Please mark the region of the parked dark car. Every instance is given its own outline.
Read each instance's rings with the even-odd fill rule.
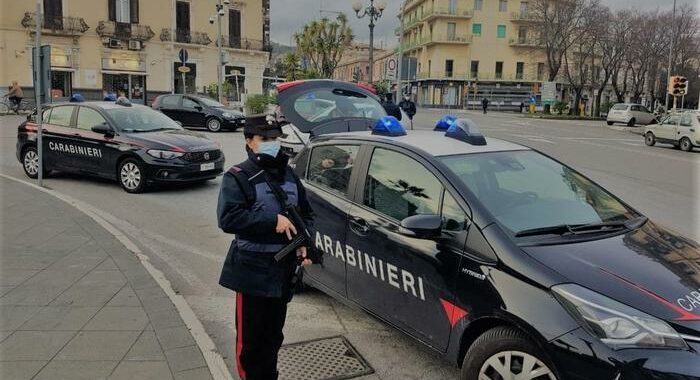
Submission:
[[[206,97],[191,95],[174,94],[170,95],[162,95],[157,97],[152,104],[153,109],[160,111],[176,121],[180,122],[184,127],[197,128],[205,128],[212,132],[217,132],[223,129],[235,130],[244,126],[246,120],[243,113],[232,108],[228,108],[224,105],[212,99]]]

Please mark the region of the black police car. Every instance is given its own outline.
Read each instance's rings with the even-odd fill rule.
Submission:
[[[130,193],[138,193],[144,191],[150,183],[187,182],[207,181],[223,173],[224,156],[218,144],[199,134],[185,130],[170,118],[145,106],[133,105],[124,98],[116,102],[90,102],[55,104],[43,110],[43,160],[45,173],[53,170],[78,173],[118,180],[124,190]],[[35,179],[38,175],[37,128],[35,113],[18,127],[16,154],[27,176]]]
[[[278,95],[285,119],[316,138],[293,161],[316,215],[313,246],[325,254],[324,266],[309,267],[304,281],[339,300],[361,308],[421,342],[458,365],[465,380],[542,379],[700,379],[700,248],[696,243],[659,226],[575,170],[530,148],[478,134],[471,122],[447,117],[432,130],[406,132],[395,119],[383,118],[369,132],[361,124],[355,128],[335,120],[336,127],[308,123],[293,105],[320,90],[312,83],[300,83],[291,92],[284,88]]]
[[[214,100],[206,97],[191,95],[171,94],[173,95],[161,95],[156,98],[152,105],[153,109],[159,110],[171,118],[181,123],[184,127],[205,128],[212,132],[217,132],[223,129],[236,130],[243,127],[246,123],[246,119],[243,113],[235,109],[229,108]]]

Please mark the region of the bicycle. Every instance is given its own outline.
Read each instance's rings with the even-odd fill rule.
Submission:
[[[0,101],[0,114],[8,114],[11,112],[18,114],[21,112],[26,112],[31,113],[35,106],[34,100],[27,98],[22,98],[19,105],[17,105],[12,101],[5,94]]]

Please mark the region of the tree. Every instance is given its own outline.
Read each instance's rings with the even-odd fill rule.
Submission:
[[[301,69],[299,57],[294,53],[291,52],[286,54],[282,62],[282,66],[283,74],[286,78],[287,81],[291,81],[299,79],[301,73]]]
[[[324,18],[317,21],[313,21],[305,25],[302,30],[294,35],[296,42],[298,54],[309,62],[311,71],[312,70],[323,78],[331,78],[344,52],[350,45],[354,37],[351,29],[347,24],[347,15],[340,13],[334,22]]]
[[[577,114],[581,101],[584,88],[592,83],[592,79],[596,58],[596,49],[600,39],[596,32],[600,14],[605,10],[597,5],[595,5],[585,11],[582,17],[580,28],[577,32],[579,37],[565,50],[563,55],[564,61],[564,75],[569,83],[571,89],[574,93],[574,100],[573,105],[570,110],[570,114]]]
[[[626,54],[631,34],[630,30],[631,24],[631,16],[629,12],[625,11],[620,11],[613,15],[606,7],[600,14],[596,37],[599,40],[597,52],[599,56],[598,62],[600,69],[600,74],[592,76],[592,84],[598,91],[595,97],[593,115],[600,116],[601,110],[601,101],[604,89],[605,89],[613,76],[617,76]]]

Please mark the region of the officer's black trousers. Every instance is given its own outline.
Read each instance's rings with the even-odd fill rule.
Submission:
[[[284,337],[282,332],[286,317],[287,307],[287,300],[282,298],[263,297],[247,295],[236,292],[236,329],[237,333],[236,346],[236,352],[239,376],[243,380],[276,380],[278,376],[277,369],[277,356]]]

